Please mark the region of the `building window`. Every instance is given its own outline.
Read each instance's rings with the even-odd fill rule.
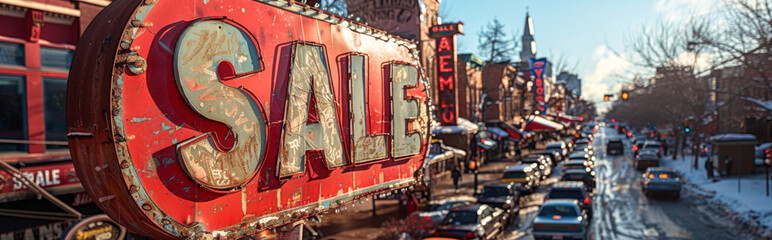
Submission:
[[[56,68],[65,69],[69,69],[74,52],[74,51],[68,49],[45,47],[40,47],[41,59],[41,65],[44,67]]]
[[[45,133],[45,141],[67,141],[66,134],[66,122],[64,121],[65,117],[66,91],[67,79],[60,78],[43,77],[44,105]],[[67,145],[51,145],[50,144],[46,145],[46,149],[67,148]]]
[[[17,151],[26,151],[28,145],[21,143],[13,143],[14,140],[26,140],[26,116],[25,111],[26,107],[25,98],[25,84],[24,77],[13,75],[6,75],[0,74],[0,98],[4,104],[0,104],[0,152]]]
[[[0,42],[0,65],[16,65],[23,66],[25,65],[24,52],[24,46],[21,44],[12,43],[4,42]]]

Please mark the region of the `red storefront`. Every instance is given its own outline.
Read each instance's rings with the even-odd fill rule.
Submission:
[[[63,232],[50,230],[68,227],[77,214],[69,213],[44,198],[35,197],[46,194],[37,193],[30,184],[36,185],[52,194],[62,203],[82,213],[89,213],[88,207],[90,200],[85,194],[72,165],[67,142],[67,130],[65,124],[65,96],[70,62],[81,33],[99,11],[110,2],[102,0],[75,0],[71,1],[55,0],[0,0],[0,98],[0,153],[0,208],[26,211],[22,213],[0,212],[0,239],[20,239],[24,238],[47,239]],[[57,218],[31,211],[68,213]],[[19,175],[28,180],[23,181]]]

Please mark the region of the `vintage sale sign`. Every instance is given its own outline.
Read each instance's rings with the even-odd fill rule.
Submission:
[[[81,181],[91,197],[109,216],[133,231],[159,238],[241,237],[308,217],[375,193],[406,187],[414,183],[426,154],[430,119],[428,85],[420,66],[414,44],[363,25],[292,1],[200,0],[127,0],[114,2],[99,14],[85,32],[77,48],[69,78],[68,95],[68,134],[73,161]]]

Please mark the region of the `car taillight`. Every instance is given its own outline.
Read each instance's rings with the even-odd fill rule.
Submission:
[[[480,150],[482,154],[483,153],[486,151],[483,149]]]
[[[663,151],[663,148],[661,146],[659,150],[662,151]]]
[[[481,143],[485,144],[483,143],[485,143],[485,139],[483,138],[480,139]]]
[[[466,236],[469,238],[473,238],[475,237],[475,233],[473,232],[467,232]]]
[[[662,179],[667,179],[668,177],[668,175],[666,174],[661,174],[658,176]]]
[[[427,216],[426,219],[427,221],[431,221],[431,217],[429,216]]]
[[[585,204],[590,204],[590,198],[588,197],[586,197],[583,202]]]
[[[553,217],[553,219],[557,220],[561,219],[561,216],[559,215],[553,215],[552,219]]]
[[[565,170],[568,168],[564,166],[562,169]]]
[[[649,174],[648,177],[649,179],[653,179],[654,177],[654,175],[653,174]]]
[[[638,149],[637,145],[633,147],[634,152],[635,151],[638,151]]]

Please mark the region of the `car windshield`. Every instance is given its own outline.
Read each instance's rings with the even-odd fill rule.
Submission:
[[[581,190],[575,189],[553,189],[549,194],[549,198],[552,199],[559,199],[563,198],[572,199],[584,199],[584,195],[582,194]]]
[[[539,216],[545,217],[558,215],[564,217],[574,217],[578,216],[578,213],[575,207],[569,206],[544,206],[540,211],[538,215]]]
[[[507,188],[499,187],[486,187],[482,190],[481,195],[483,197],[498,197],[505,196],[509,195],[509,192]]]
[[[458,225],[475,224],[477,221],[477,213],[472,211],[453,211],[448,214],[448,216],[444,219],[443,224],[448,225]]]
[[[514,178],[525,178],[528,176],[523,172],[513,171],[511,172],[505,172],[503,176],[503,178],[511,179]]]
[[[441,211],[448,210],[456,206],[463,205],[463,202],[447,202],[443,204],[434,204],[429,207],[429,211]]]

